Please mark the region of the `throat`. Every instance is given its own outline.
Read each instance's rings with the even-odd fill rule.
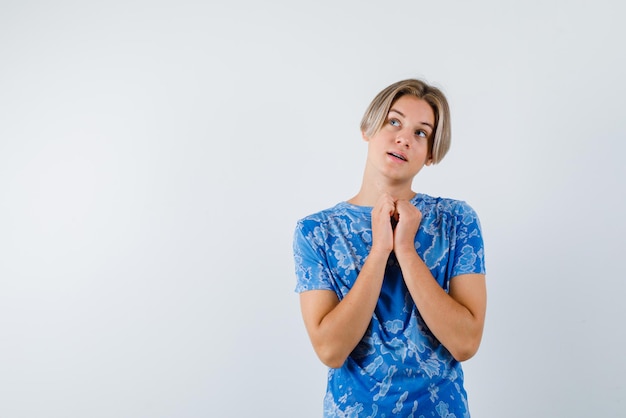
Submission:
[[[405,200],[409,201],[415,197],[416,193],[410,189],[410,185],[408,188],[404,187],[399,188],[393,187],[386,187],[362,187],[356,195],[346,202],[359,206],[365,206],[374,207],[381,197],[382,195],[387,194],[396,200]]]

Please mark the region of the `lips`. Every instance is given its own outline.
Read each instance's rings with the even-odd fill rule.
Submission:
[[[399,159],[403,161],[408,161],[405,155],[401,153],[395,152],[387,152],[388,155],[395,158]]]

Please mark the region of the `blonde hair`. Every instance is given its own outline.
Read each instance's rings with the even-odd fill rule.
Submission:
[[[432,107],[435,117],[434,131],[429,139],[429,150],[433,164],[439,163],[449,150],[451,139],[450,112],[448,103],[444,94],[437,88],[417,79],[408,79],[394,83],[383,90],[372,100],[361,121],[361,131],[369,138],[379,132],[387,121],[389,110],[398,99],[405,95],[411,95],[426,101]]]

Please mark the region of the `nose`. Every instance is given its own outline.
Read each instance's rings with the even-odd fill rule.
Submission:
[[[410,142],[407,138],[407,136],[406,132],[402,131],[398,133],[398,134],[396,137],[396,143],[406,147],[407,149],[409,146]]]

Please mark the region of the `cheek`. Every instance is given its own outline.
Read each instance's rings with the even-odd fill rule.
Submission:
[[[431,146],[430,141],[424,138],[418,141],[417,140],[416,146],[419,151],[423,153],[430,153],[431,149]]]

